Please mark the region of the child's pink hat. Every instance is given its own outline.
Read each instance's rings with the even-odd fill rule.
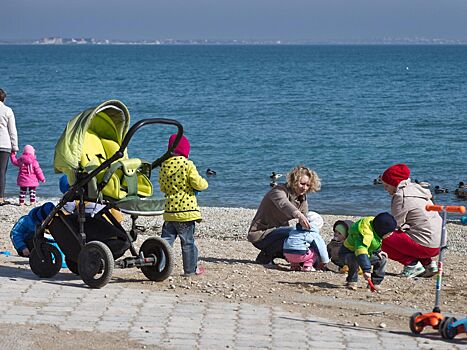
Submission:
[[[35,155],[35,150],[33,146],[29,145],[25,145],[24,150],[23,148],[23,153],[32,154],[30,155]]]
[[[190,150],[190,144],[187,138],[183,135],[182,136],[177,146],[173,152],[174,155],[181,156],[188,158]],[[170,136],[168,144],[168,148],[169,150],[172,146],[176,138],[177,134],[174,134]]]

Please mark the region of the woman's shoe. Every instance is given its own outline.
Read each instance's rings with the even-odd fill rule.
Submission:
[[[269,264],[271,263],[273,259],[272,259],[271,255],[268,254],[263,251],[260,251],[260,252],[256,258],[255,260],[258,264],[262,264],[264,265]]]
[[[435,261],[431,261],[430,264],[429,264],[424,267],[425,269],[425,271],[423,275],[421,276],[426,277],[431,277],[437,274],[438,273],[438,269],[437,264]]]
[[[425,269],[420,262],[416,262],[418,263],[414,265],[408,265],[404,266],[403,270],[400,275],[403,277],[409,278],[413,278],[422,275],[425,271]]]

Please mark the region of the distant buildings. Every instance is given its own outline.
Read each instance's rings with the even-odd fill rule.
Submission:
[[[466,45],[467,41],[445,39],[439,38],[422,38],[422,37],[366,39],[350,40],[338,40],[318,42],[302,40],[301,41],[285,40],[240,40],[236,39],[228,40],[196,39],[186,39],[188,40],[172,39],[138,40],[117,40],[86,38],[71,38],[49,37],[36,40],[8,41],[0,41],[0,44],[15,44],[19,45],[24,44],[47,45]]]

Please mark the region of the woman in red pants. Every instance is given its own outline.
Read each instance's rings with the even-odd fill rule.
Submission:
[[[442,219],[438,212],[425,210],[426,204],[433,204],[431,192],[410,180],[410,171],[406,164],[397,164],[386,169],[382,176],[384,188],[392,197],[391,210],[398,224],[399,230],[383,241],[382,250],[387,253],[389,258],[399,262],[404,265],[401,275],[409,278],[419,276],[430,277],[437,274],[437,263],[431,259],[439,253]]]

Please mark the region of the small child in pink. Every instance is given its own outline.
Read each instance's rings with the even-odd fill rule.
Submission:
[[[309,212],[307,218],[310,224],[310,229],[303,229],[298,223],[296,229],[289,232],[289,236],[285,240],[283,246],[283,253],[285,258],[290,264],[290,269],[293,271],[305,271],[303,272],[315,271],[315,267],[321,269],[325,269],[326,264],[330,261],[324,240],[322,238],[319,232],[319,227],[323,225],[323,221],[321,216],[314,212]]]
[[[24,206],[26,194],[29,190],[30,205],[34,205],[36,201],[36,189],[39,185],[39,181],[45,183],[45,178],[37,160],[35,156],[35,149],[30,145],[26,145],[21,156],[17,159],[15,153],[11,153],[10,158],[13,165],[19,167],[19,171],[17,179],[17,184],[20,188],[19,204]]]

